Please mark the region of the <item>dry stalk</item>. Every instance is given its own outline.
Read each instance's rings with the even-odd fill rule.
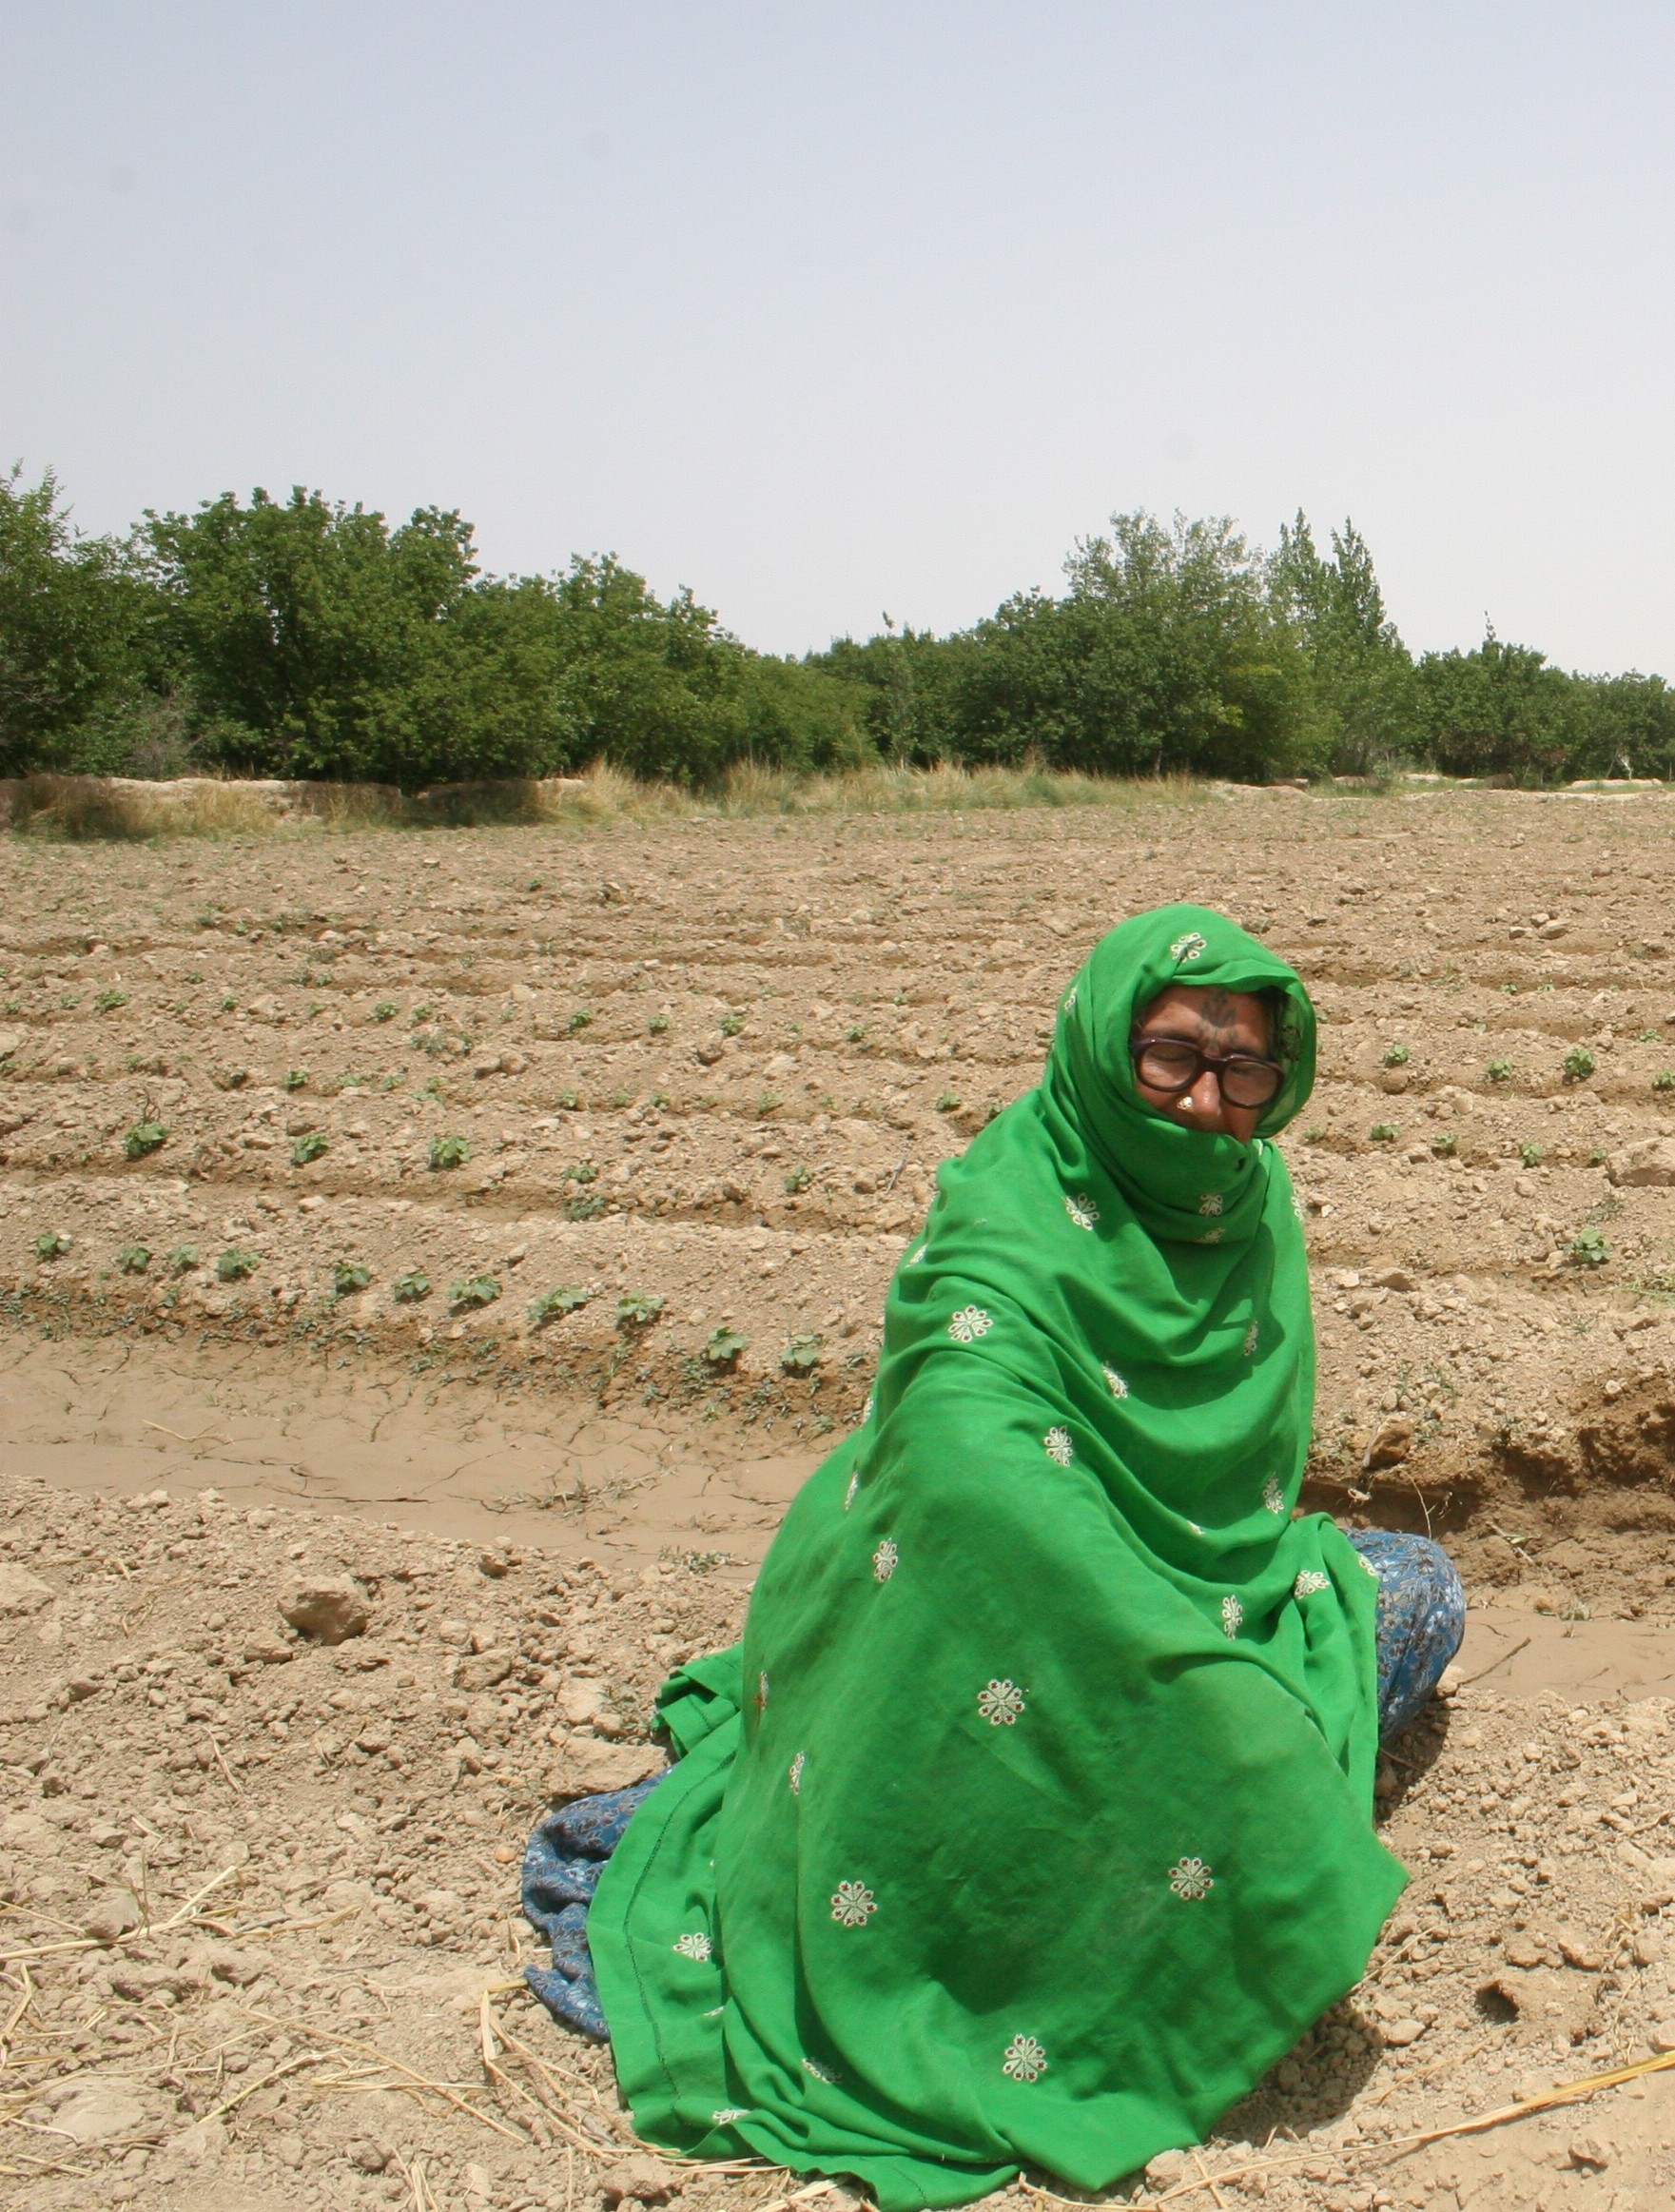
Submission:
[[[425,2092],[436,2094],[457,2108],[510,2141],[520,2143],[524,2139],[514,2127],[499,2121],[442,2083],[374,2047],[303,2022],[289,2022],[251,2009],[245,2015],[287,2034],[334,2045],[384,2066]]]

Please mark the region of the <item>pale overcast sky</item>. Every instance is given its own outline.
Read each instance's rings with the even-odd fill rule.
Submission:
[[[1573,667],[1675,670],[1674,12],[1667,5],[1267,4],[811,0],[770,6],[665,0],[254,5],[254,0],[0,0],[0,458],[55,468],[90,530],[222,491],[304,483],[400,515],[431,501],[464,511],[493,569],[552,569],[575,550],[614,549],[663,591],[688,583],[750,643],[797,652],[892,616],[941,630],[971,622],[1018,587],[1056,585],[1063,553],[1117,508],[1231,514],[1264,543],[1299,504],[1324,532],[1348,512],[1370,538],[1394,615],[1414,648],[1477,641],[1484,621]]]

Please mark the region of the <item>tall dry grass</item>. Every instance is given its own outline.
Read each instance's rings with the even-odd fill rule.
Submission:
[[[681,819],[927,813],[1024,808],[1096,807],[1124,810],[1197,804],[1209,796],[1212,787],[1183,776],[1158,780],[1108,778],[1055,772],[1030,762],[1017,768],[901,767],[882,763],[835,774],[799,773],[749,761],[735,764],[712,792],[693,792],[669,784],[641,783],[602,760],[578,777],[448,785],[413,794],[373,785],[263,782],[195,778],[150,785],[131,779],[34,774],[10,785],[9,827],[16,834],[57,839],[146,839],[170,836],[264,837],[320,832],[541,825],[580,829]]]

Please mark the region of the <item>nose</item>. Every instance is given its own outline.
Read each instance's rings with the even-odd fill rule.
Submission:
[[[1178,1103],[1188,1108],[1202,1126],[1212,1126],[1221,1121],[1222,1104],[1217,1076],[1212,1068],[1204,1067],[1190,1090]]]

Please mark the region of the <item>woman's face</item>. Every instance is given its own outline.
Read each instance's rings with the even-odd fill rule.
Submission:
[[[1268,1009],[1260,996],[1211,988],[1169,985],[1144,1009],[1133,1031],[1133,1043],[1155,1037],[1191,1045],[1204,1054],[1218,1058],[1236,1053],[1267,1059],[1271,1053]],[[1187,1093],[1177,1095],[1154,1089],[1135,1074],[1140,1097],[1157,1111],[1185,1126],[1231,1136],[1248,1145],[1264,1107],[1235,1105],[1223,1099],[1216,1071],[1206,1067]]]

